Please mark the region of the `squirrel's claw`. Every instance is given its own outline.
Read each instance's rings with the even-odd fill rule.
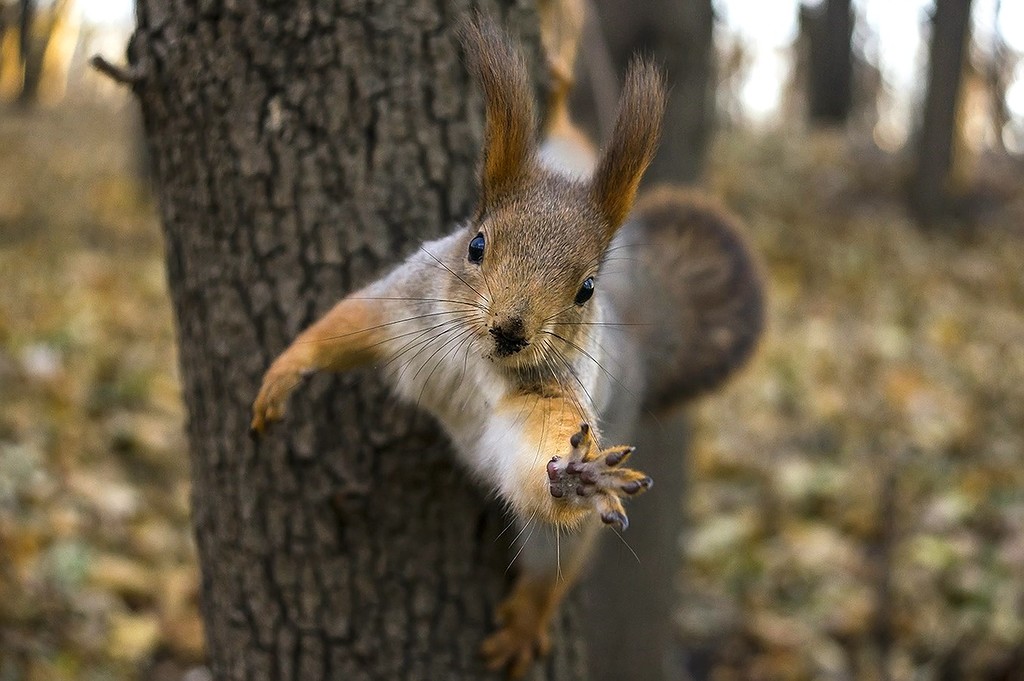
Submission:
[[[278,414],[272,410],[263,407],[257,403],[254,403],[253,410],[253,417],[250,424],[250,436],[255,439],[263,435],[270,423],[281,418]]]
[[[521,582],[497,608],[496,617],[499,628],[482,643],[480,650],[486,667],[493,671],[507,669],[509,677],[514,679],[521,677],[529,670],[535,659],[545,656],[550,652],[551,644],[548,628],[551,612],[551,605],[544,601],[545,590]]]
[[[265,393],[266,384],[253,404],[253,416],[250,425],[250,433],[255,437],[262,436],[270,423],[281,418],[284,413],[283,407],[276,407],[271,404],[269,399]]]
[[[516,679],[522,677],[529,669],[535,659],[546,655],[550,649],[550,642],[546,632],[537,637],[526,635],[527,632],[518,631],[510,627],[500,629],[485,640],[480,648],[486,667],[493,672],[507,668],[509,678]]]
[[[250,430],[255,436],[262,435],[270,423],[281,419],[285,415],[287,399],[296,386],[301,382],[303,374],[299,372],[279,370],[272,367],[264,377],[260,390],[253,404],[253,415],[250,425]]]
[[[640,493],[650,488],[654,482],[650,477],[639,471],[622,467],[636,449],[631,446],[618,446],[597,450],[590,426],[583,422],[579,431],[570,438],[571,452],[567,460],[557,456],[552,458],[547,465],[550,495],[557,499],[565,499],[567,503],[593,497],[592,504],[604,523],[625,530],[628,526],[628,519],[621,501],[621,497]]]

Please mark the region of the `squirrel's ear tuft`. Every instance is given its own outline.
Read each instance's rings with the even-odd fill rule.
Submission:
[[[534,162],[536,125],[533,96],[526,61],[519,47],[489,18],[478,16],[462,25],[461,37],[471,74],[481,88],[485,101],[486,127],[482,165],[480,211],[484,210],[501,196],[518,187],[527,175]]]
[[[632,208],[639,184],[655,153],[660,135],[666,96],[663,76],[653,64],[634,58],[628,70],[611,141],[601,156],[591,182],[591,194],[607,220],[611,234],[620,227]]]

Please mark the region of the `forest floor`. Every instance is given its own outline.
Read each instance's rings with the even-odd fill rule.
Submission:
[[[890,158],[862,149],[842,135],[732,133],[711,153],[710,185],[745,221],[763,257],[770,287],[769,328],[760,352],[744,374],[698,408],[686,508],[690,522],[681,569],[687,594],[678,618],[685,639],[717,679],[814,679],[1019,678],[1024,669],[1024,197],[1019,166],[1015,181],[998,174],[989,183],[1007,195],[1002,205],[979,199],[971,205],[972,218],[925,234],[908,218],[898,196],[899,169]],[[92,104],[26,114],[0,108],[0,515],[0,679],[204,679],[202,638],[196,600],[198,577],[188,520],[188,469],[159,227],[137,156],[138,134],[129,108]]]
[[[960,204],[968,218],[923,231],[908,218],[901,195],[902,171],[898,161],[835,134],[803,134],[720,143],[712,154],[711,187],[744,218],[766,262],[770,293],[767,337],[749,371],[698,409],[698,427],[690,458],[689,525],[683,574],[688,596],[679,618],[691,647],[706,648],[718,679],[1024,679],[1024,163],[992,158],[974,168],[976,185]]]
[[[198,574],[188,515],[189,499],[188,466],[160,229],[136,153],[140,143],[132,108],[95,104],[36,111],[0,110],[0,334],[0,562],[0,680],[178,679],[203,660],[202,631],[196,601]]]

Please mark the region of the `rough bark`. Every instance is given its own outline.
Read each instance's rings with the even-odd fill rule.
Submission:
[[[443,233],[471,208],[482,123],[479,97],[472,93],[454,38],[454,24],[471,9],[469,0],[389,0],[340,2],[249,0],[165,3],[161,0],[137,0],[139,25],[131,49],[165,231],[170,285],[177,321],[193,480],[193,520],[202,568],[202,597],[212,671],[217,679],[447,680],[500,678],[481,669],[477,651],[507,580],[509,534],[495,539],[507,519],[456,467],[436,424],[388,395],[373,371],[313,378],[292,402],[288,420],[257,444],[248,439],[249,408],[265,367],[293,336],[346,292],[374,278],[426,239]],[[556,625],[554,653],[535,670],[534,679],[582,679],[582,655],[571,608]],[[537,24],[528,2],[484,3],[531,44],[536,62]]]
[[[801,27],[807,34],[808,62],[808,112],[813,123],[840,124],[846,121],[852,108],[853,72],[852,40],[854,19],[850,0],[827,0],[822,4],[815,7],[801,6]]]
[[[928,80],[922,121],[917,140],[915,166],[910,189],[911,203],[919,219],[926,224],[932,222],[950,208],[949,181],[953,158],[953,143],[960,86],[969,33],[971,0],[937,0],[932,21]]]
[[[645,176],[647,186],[662,182],[691,182],[699,177],[714,121],[713,60],[712,40],[713,12],[711,0],[646,0],[642,3],[624,2],[606,2],[590,3],[589,8],[598,15],[600,27],[597,38],[606,42],[612,63],[619,74],[624,73],[629,60],[636,54],[649,55],[665,70],[670,90],[662,139],[656,156]],[[610,89],[605,83],[588,83],[587,79],[610,77],[603,71],[592,72],[594,37],[588,36],[581,53],[587,61],[586,68],[582,69],[583,81],[574,96],[575,112],[590,130],[601,133],[591,112],[595,107],[594,88],[600,93]],[[598,98],[603,102],[614,99],[605,94]]]

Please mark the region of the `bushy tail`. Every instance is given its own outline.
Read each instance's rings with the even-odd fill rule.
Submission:
[[[764,297],[761,273],[735,221],[726,211],[706,200],[681,189],[662,187],[646,193],[639,200],[632,216],[649,288],[644,292],[647,302],[637,302],[649,312],[645,329],[646,407],[660,409],[692,398],[718,387],[751,356],[764,327]]]

